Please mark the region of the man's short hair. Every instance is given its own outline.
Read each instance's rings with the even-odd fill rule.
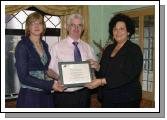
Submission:
[[[82,25],[83,23],[84,25],[84,21],[83,18],[81,14],[75,13],[76,14],[72,14],[68,17],[67,21],[67,25],[70,25],[72,20],[76,18],[76,19],[80,19]]]

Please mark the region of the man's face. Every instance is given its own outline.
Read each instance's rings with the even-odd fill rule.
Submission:
[[[76,18],[74,18],[71,22],[70,26],[69,24],[67,29],[69,33],[69,35],[70,37],[76,40],[80,38],[81,35],[83,30],[83,26],[80,19]]]

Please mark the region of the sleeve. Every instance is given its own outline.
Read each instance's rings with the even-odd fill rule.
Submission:
[[[19,79],[21,83],[22,84],[23,84],[34,87],[39,88],[44,90],[49,91],[53,88],[52,87],[54,81],[48,81],[35,78],[29,75],[28,64],[29,61],[27,60],[29,60],[28,55],[29,57],[28,51],[27,51],[25,46],[22,44],[18,44],[16,48],[15,54],[16,62],[16,67]]]
[[[108,64],[108,56],[110,49],[109,51],[110,47],[107,47],[104,51],[101,58],[100,63],[100,70],[97,72],[96,70],[95,74],[97,78],[104,78],[105,76]]]
[[[118,69],[116,70],[112,70],[111,74],[106,76],[107,83],[106,87],[110,88],[119,87],[126,84],[131,82],[134,81],[138,81],[139,79],[140,74],[142,69],[143,63],[143,56],[140,48],[138,47],[133,47],[133,49],[130,49],[126,54],[123,60],[123,63],[119,65],[117,65]]]
[[[88,51],[89,55],[89,58],[94,60],[97,61],[97,59],[95,55],[95,53],[92,47],[89,45],[89,53]]]
[[[50,51],[51,59],[49,66],[50,70],[51,69],[58,74],[59,74],[58,65],[58,58],[56,54],[56,46],[53,46]]]
[[[127,76],[128,79],[131,80],[140,74],[141,70],[142,70],[143,62],[143,57],[141,49],[138,47],[137,47],[133,50],[132,48],[132,54],[127,55],[126,59],[123,64],[121,68],[121,71],[122,75]]]

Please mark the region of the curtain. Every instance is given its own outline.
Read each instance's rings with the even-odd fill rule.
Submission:
[[[84,32],[81,38],[84,41],[89,43],[90,42],[89,29],[89,17],[88,6],[84,5],[6,5],[5,8],[5,13],[8,14],[13,14],[20,11],[27,9],[31,7],[34,7],[42,11],[51,15],[55,15],[60,16],[61,22],[61,39],[65,38],[67,35],[67,33],[64,26],[65,26],[66,21],[68,16],[73,13],[79,13],[83,16],[84,20]]]

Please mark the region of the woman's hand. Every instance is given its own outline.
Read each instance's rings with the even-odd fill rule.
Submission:
[[[100,64],[98,64],[98,62],[92,59],[88,59],[90,60],[86,60],[90,62],[91,68],[95,69],[97,71],[101,70],[100,69]]]
[[[85,84],[84,87],[86,87],[90,89],[92,89],[96,88],[100,86],[102,86],[106,84],[106,82],[105,78],[101,78],[103,79],[96,79],[92,80],[92,82]]]
[[[59,75],[51,69],[48,69],[47,74],[48,76],[52,78],[57,80],[59,77]]]
[[[64,88],[64,87],[60,82],[55,80],[53,85],[52,88],[53,90],[59,92],[63,92]]]

